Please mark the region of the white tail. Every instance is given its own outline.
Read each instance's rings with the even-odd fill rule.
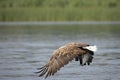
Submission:
[[[86,46],[88,47],[84,47],[82,48],[87,49],[91,51],[96,52],[97,50],[97,46]]]

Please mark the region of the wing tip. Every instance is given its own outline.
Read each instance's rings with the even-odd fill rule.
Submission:
[[[46,74],[48,68],[46,66],[42,66],[44,67],[38,68],[36,69],[40,71],[35,72],[33,73],[39,74],[39,77],[41,77]]]

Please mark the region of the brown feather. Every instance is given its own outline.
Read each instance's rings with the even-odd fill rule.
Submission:
[[[45,76],[46,79],[48,76],[54,75],[59,69],[60,71],[60,68],[67,64],[72,60],[77,57],[78,57],[78,55],[84,54],[87,52],[79,48],[82,47],[88,46],[88,44],[78,43],[68,43],[70,44],[66,44],[66,45],[59,48],[53,52],[53,54],[48,62],[49,63],[44,66],[44,67],[40,68],[39,67],[40,71],[36,73],[40,73],[40,76],[46,75]]]

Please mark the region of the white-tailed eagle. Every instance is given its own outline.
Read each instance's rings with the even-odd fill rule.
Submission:
[[[39,75],[40,77],[44,75],[45,75],[45,79],[46,78],[49,76],[54,75],[59,69],[60,71],[60,68],[67,64],[74,59],[76,60],[74,61],[79,61],[81,66],[83,66],[87,64],[87,66],[88,64],[89,66],[92,61],[94,53],[97,49],[97,47],[95,46],[90,46],[89,44],[81,43],[71,42],[73,43],[69,43],[61,47],[54,51],[52,55],[47,64],[40,68],[38,68],[39,71],[35,73],[39,73]]]

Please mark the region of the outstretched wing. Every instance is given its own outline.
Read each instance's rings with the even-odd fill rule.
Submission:
[[[82,47],[77,44],[73,43],[71,44],[69,44],[59,48],[60,49],[55,50],[52,56],[46,65],[40,68],[37,68],[41,71],[36,72],[41,74],[38,76],[41,76],[45,75],[45,79],[46,78],[49,76],[54,75],[59,69],[60,71],[60,68],[67,64],[72,60],[78,56],[78,55],[86,53],[87,52],[83,50],[78,47]],[[88,45],[83,45],[86,46]]]

